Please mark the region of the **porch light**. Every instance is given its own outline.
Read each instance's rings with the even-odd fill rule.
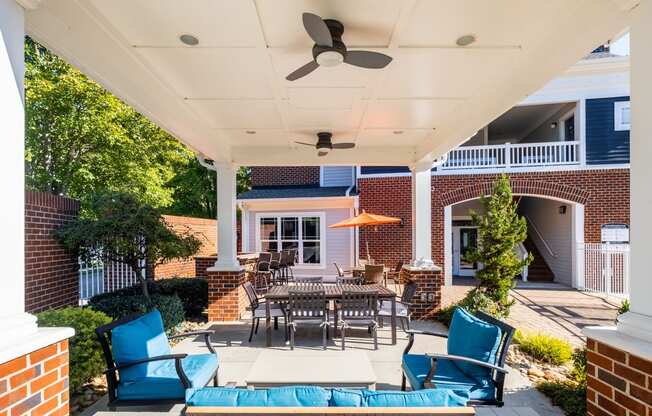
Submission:
[[[560,205],[558,211],[560,212],[558,213],[562,215],[566,214],[567,208],[567,206],[565,205]]]
[[[339,52],[333,50],[331,51],[326,51],[321,53],[316,57],[316,61],[320,66],[327,67],[333,67],[342,64],[344,61],[344,56]]]
[[[186,45],[191,46],[195,46],[199,44],[199,42],[198,38],[190,34],[183,34],[179,36],[179,40]]]

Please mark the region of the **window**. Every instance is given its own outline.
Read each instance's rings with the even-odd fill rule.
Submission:
[[[297,248],[299,257],[298,264],[322,265],[324,244],[322,237],[324,233],[322,229],[324,222],[322,212],[298,215],[270,214],[259,215],[257,220],[258,230],[258,250],[263,251],[277,251]]]
[[[631,125],[630,116],[630,101],[619,101],[614,103],[614,130],[621,131],[630,130],[630,123]]]

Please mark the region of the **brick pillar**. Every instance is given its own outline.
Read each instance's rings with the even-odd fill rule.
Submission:
[[[401,280],[404,284],[415,280],[418,286],[414,300],[413,315],[413,319],[425,319],[434,318],[435,313],[438,312],[441,306],[441,288],[443,284],[443,275],[440,268],[435,266],[423,267],[404,265],[401,274]]]
[[[68,351],[68,340],[63,340],[36,350],[28,354],[17,357],[0,365],[0,415],[54,415],[61,416],[69,414],[69,402],[68,379],[69,370]]]
[[[206,271],[208,286],[208,321],[232,321],[239,320],[246,309],[248,302],[242,286],[246,278],[246,271],[244,269],[237,271]]]
[[[589,338],[587,344],[587,414],[593,416],[615,415],[620,416],[641,416],[652,415],[652,361],[629,353],[593,339]]]

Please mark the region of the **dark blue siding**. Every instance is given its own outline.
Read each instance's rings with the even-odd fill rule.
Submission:
[[[588,164],[618,164],[629,163],[630,141],[630,131],[616,131],[614,128],[614,102],[623,101],[629,101],[629,97],[610,97],[612,98],[590,99],[586,100],[586,159]]]

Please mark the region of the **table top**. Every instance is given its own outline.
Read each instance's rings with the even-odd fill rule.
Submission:
[[[376,382],[376,376],[366,353],[358,350],[333,351],[311,350],[296,350],[292,351],[264,350],[258,356],[245,379],[247,385],[287,385],[291,384],[324,385],[369,385]]]
[[[393,291],[380,284],[358,285],[326,284],[316,284],[312,286],[322,286],[325,292],[326,299],[332,300],[341,298],[342,294],[344,290],[374,291],[378,293],[378,297],[382,299],[392,298],[396,297],[396,293]],[[294,286],[284,285],[280,285],[276,286],[272,286],[265,295],[265,298],[269,300],[287,300],[289,297],[289,290]]]
[[[349,269],[355,271],[360,271],[364,272],[365,270],[365,266],[363,265],[357,265],[359,266],[354,266]],[[392,268],[385,266],[384,267],[384,272],[387,272],[392,271]]]

